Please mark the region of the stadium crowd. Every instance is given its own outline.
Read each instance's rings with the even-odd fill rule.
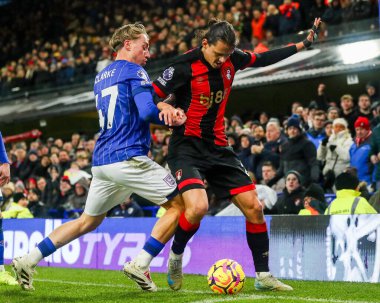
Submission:
[[[278,194],[278,201],[264,202],[267,207],[265,212],[269,214],[295,214],[309,212],[313,214],[323,214],[328,206],[325,199],[326,194],[335,194],[342,190],[360,196],[369,201],[376,211],[380,211],[380,127],[380,101],[376,86],[368,83],[361,95],[356,98],[348,94],[342,95],[339,101],[333,100],[328,96],[325,84],[321,83],[318,87],[315,99],[305,106],[298,102],[294,102],[288,116],[282,117],[271,116],[265,112],[255,113],[257,118],[244,121],[237,115],[225,120],[225,127],[229,143],[237,154],[255,183],[268,186]],[[37,139],[29,143],[19,142],[7,145],[11,168],[12,182],[2,188],[4,199],[2,210],[6,217],[77,217],[83,209],[91,179],[91,158],[97,137],[87,137],[78,133],[73,133],[70,141],[65,141],[60,138]],[[167,168],[166,161],[171,132],[165,128],[157,127],[152,130],[152,143],[149,156],[159,164]],[[139,196],[134,196],[109,212],[110,216],[140,216],[152,214],[149,201],[143,201]],[[231,203],[227,200],[219,200],[208,190],[210,205],[209,214],[214,215]]]
[[[47,85],[66,85],[92,77],[112,61],[112,53],[107,42],[114,29],[124,24],[140,21],[145,25],[151,40],[151,59],[169,58],[197,46],[193,29],[206,27],[208,21],[212,16],[229,21],[234,27],[240,39],[240,48],[261,52],[272,48],[277,37],[309,28],[316,17],[321,17],[324,23],[320,34],[322,39],[326,33],[326,26],[377,16],[376,1],[370,0],[316,0],[312,1],[302,0],[297,1],[287,0],[253,0],[247,1],[225,0],[192,0],[188,1],[170,0],[146,0],[122,3],[113,0],[107,2],[96,0],[90,2],[82,0],[68,1],[42,1],[32,2],[15,0],[0,9],[0,24],[2,28],[0,35],[0,96],[23,87],[35,87],[42,88]],[[24,16],[16,19],[15,14]]]

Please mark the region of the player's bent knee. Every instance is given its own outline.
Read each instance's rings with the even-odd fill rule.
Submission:
[[[104,216],[98,216],[94,217],[86,215],[79,217],[79,219],[80,229],[82,233],[86,233],[90,232],[94,230],[100,225],[104,218]]]
[[[186,209],[186,213],[190,215],[190,217],[195,218],[203,218],[206,214],[208,210],[208,205],[192,205],[191,207]]]

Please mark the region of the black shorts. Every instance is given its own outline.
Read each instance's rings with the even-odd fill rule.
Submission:
[[[172,136],[169,145],[169,151],[167,160],[172,173],[176,179],[178,187],[181,193],[191,189],[201,188],[205,188],[204,179],[206,179],[212,190],[218,198],[227,198],[243,192],[255,189],[255,186],[241,162],[236,155],[231,147],[223,147],[212,144],[195,137]]]

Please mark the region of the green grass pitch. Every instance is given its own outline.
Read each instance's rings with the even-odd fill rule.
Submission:
[[[214,295],[208,287],[205,275],[185,275],[183,289],[174,293],[167,285],[165,274],[152,273],[152,277],[160,290],[155,293],[147,293],[142,291],[130,280],[125,277],[121,271],[111,271],[76,269],[51,268],[39,267],[34,284],[36,290],[32,292],[25,292],[18,287],[0,286],[0,303],[45,302],[63,303],[80,302],[120,302],[129,303],[156,302],[160,303],[173,302],[215,303],[220,302],[257,302],[261,303],[284,302],[351,303],[380,302],[380,283],[373,284],[363,283],[329,282],[301,281],[287,281],[295,290],[291,292],[259,292],[254,290],[254,278],[248,278],[242,291],[236,295]]]

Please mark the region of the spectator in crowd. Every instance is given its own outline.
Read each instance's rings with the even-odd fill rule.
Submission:
[[[79,133],[73,133],[71,136],[71,143],[70,141],[72,149],[74,149],[76,151],[80,145],[81,141],[81,137]],[[70,149],[69,152],[71,151]]]
[[[326,120],[325,124],[324,122],[324,127],[325,133],[327,138],[330,138],[331,134],[332,136],[333,130],[333,120]]]
[[[330,204],[326,209],[325,214],[329,215],[342,214],[377,214],[376,210],[370,205],[366,199],[360,196],[360,192],[358,191],[359,179],[353,175],[345,172],[336,177],[335,183],[336,193],[337,197]]]
[[[326,112],[330,105],[329,106],[330,101],[331,101],[329,96],[326,93],[326,86],[324,83],[320,83],[318,86],[317,90],[317,94],[314,101],[316,103],[318,111],[319,110],[323,110],[321,111]],[[320,1],[322,0],[317,0]]]
[[[372,129],[376,127],[376,126],[380,124],[380,101],[379,101],[372,103],[371,109],[373,117],[373,119],[371,121],[371,127]]]
[[[274,35],[272,36],[278,36],[279,34],[279,28],[280,16],[279,11],[275,5],[273,4],[269,4],[266,12],[266,16],[265,21],[263,27],[266,32],[269,31]]]
[[[291,114],[294,115],[292,114],[296,114],[300,115],[299,111],[298,113],[297,110],[298,108],[303,106],[302,105],[300,102],[296,101],[292,103],[291,108]]]
[[[335,177],[342,173],[344,169],[350,166],[350,148],[353,143],[351,135],[348,129],[348,125],[346,120],[342,118],[336,118],[333,123],[333,133],[328,139],[327,137],[323,140],[317,151],[317,159],[324,164],[323,171],[322,171],[324,178],[324,186],[326,190],[331,190],[334,183]]]
[[[352,135],[356,134],[355,133],[355,129],[354,124],[357,118],[352,95],[346,94],[341,97],[340,104],[342,111],[340,116],[345,119],[348,123],[348,127]]]
[[[356,189],[360,192],[360,196],[366,199],[368,201],[371,195],[367,187],[367,183],[365,181],[361,181],[360,183],[359,181],[358,189]],[[349,166],[351,167],[348,167],[343,171],[351,174],[355,177],[358,178],[358,172],[357,168],[353,167]]]
[[[279,123],[274,121],[270,121],[267,125],[266,130],[266,143],[264,143],[264,149],[259,146],[253,146],[251,150],[253,157],[253,172],[258,183],[262,178],[262,167],[263,163],[268,161],[272,163],[278,169],[280,162],[280,146],[286,142],[287,138],[281,133],[281,129]],[[274,183],[278,182],[276,180]]]
[[[369,204],[375,209],[377,213],[380,213],[380,190],[378,189],[370,198],[369,200]]]
[[[76,160],[75,162],[77,163],[80,170],[84,171],[90,175],[91,175],[91,167],[92,167],[89,161],[89,157],[87,152],[84,150],[80,150],[82,151],[77,152],[76,156]]]
[[[226,134],[229,146],[231,146],[236,154],[237,153],[239,152],[240,145],[237,134],[235,132],[231,131],[232,132],[227,132]]]
[[[4,211],[8,209],[12,205],[13,201],[13,195],[15,191],[15,186],[13,182],[10,182],[6,184],[1,188],[1,192],[3,197],[3,201],[0,207],[0,211]]]
[[[337,118],[339,118],[339,112],[340,112],[339,108],[334,106],[330,106],[327,111],[327,119],[332,121]]]
[[[235,115],[233,115],[230,119],[230,124],[232,128],[233,131],[237,132],[236,129],[237,128],[243,128],[243,124],[242,120],[239,116]]]
[[[110,58],[111,56],[110,51],[108,47],[103,47],[101,55],[99,59],[98,60],[96,67],[96,73],[98,73],[104,69],[107,66],[111,63],[112,63],[112,60]]]
[[[77,181],[74,185],[74,189],[73,193],[67,201],[64,206],[66,210],[81,209],[83,209],[87,198],[89,187],[89,183],[90,183],[87,179],[82,177],[82,178]]]
[[[13,201],[14,201],[7,211],[2,212],[2,215],[4,219],[9,218],[33,218],[32,214],[27,207],[29,202],[28,201],[27,197],[22,193],[17,193],[13,195]]]
[[[14,151],[15,158],[12,162],[11,167],[11,175],[15,177],[16,178],[21,178],[25,175],[24,171],[28,170],[27,167],[26,150],[21,147],[19,147]]]
[[[39,177],[38,179],[37,177],[37,188],[40,194],[40,199],[45,206],[49,208],[52,207],[53,193],[51,182],[47,180],[47,179],[43,177]]]
[[[30,177],[34,175],[35,173],[36,168],[39,166],[39,159],[38,154],[36,150],[30,150],[27,155],[26,160],[26,167],[21,171],[20,172],[19,176],[21,180],[25,181]]]
[[[280,35],[295,33],[299,28],[300,27],[301,17],[299,10],[299,4],[298,2],[294,2],[291,0],[284,0],[282,5],[279,6],[280,15],[279,30]]]
[[[288,120],[286,129],[289,140],[281,146],[280,159],[280,166],[276,174],[276,176],[268,185],[270,186],[283,176],[285,172],[292,170],[296,171],[302,175],[304,179],[304,184],[307,185],[312,182],[317,183],[319,179],[319,166],[316,157],[316,150],[314,144],[307,139],[300,125],[300,120],[298,115],[293,115]]]
[[[32,214],[34,218],[45,218],[46,216],[46,208],[44,204],[40,199],[40,195],[39,191],[35,189],[32,189],[28,191],[27,200],[29,201],[28,208]]]
[[[273,208],[273,212],[279,214],[298,214],[301,209],[303,208],[303,204],[304,190],[302,186],[302,177],[300,173],[294,170],[289,170],[285,175],[285,187],[282,194]]]
[[[265,13],[263,13],[258,9],[254,9],[253,11],[253,15],[251,23],[252,31],[252,36],[256,38],[259,42],[260,41],[264,38],[264,31],[263,27],[266,19],[266,17]]]
[[[319,215],[324,214],[325,210],[327,207],[325,200],[324,192],[323,188],[319,185],[314,183],[312,183],[306,190],[304,194],[303,204],[304,208],[300,210],[299,215]]]
[[[366,92],[369,97],[370,97],[371,101],[371,102],[375,102],[380,101],[378,91],[375,84],[374,84],[370,82],[366,84]]]
[[[63,217],[64,208],[66,203],[72,198],[73,193],[72,186],[68,177],[67,176],[63,176],[60,180],[59,191],[55,196],[53,202],[53,207],[55,211],[49,212],[49,213],[52,217],[61,218]]]
[[[358,116],[365,117],[370,121],[373,119],[373,115],[371,111],[371,101],[370,97],[366,94],[361,94],[358,99],[358,105],[356,113],[357,118]]]
[[[312,126],[306,133],[307,138],[313,143],[316,149],[317,150],[322,140],[323,141],[326,137],[326,135],[324,129],[324,124],[326,120],[326,115],[324,111],[322,110],[317,110],[314,114],[313,118],[312,119]]]
[[[264,111],[260,113],[259,118],[260,125],[265,129],[270,117],[269,116],[267,112]]]
[[[17,180],[15,184],[15,193],[14,191],[15,195],[17,193],[25,193],[26,191],[25,185],[24,184],[22,180]]]
[[[258,125],[254,128],[253,133],[253,144],[258,145],[262,145],[266,142],[265,131],[262,125]]]
[[[111,210],[110,211],[108,216],[111,217],[125,217],[123,218],[130,217],[141,217],[145,216],[143,210],[135,200],[131,197],[129,197],[126,201],[115,207]]]
[[[164,138],[163,144],[153,160],[160,165],[164,167],[168,166],[167,165],[167,163],[168,149],[171,136],[169,133],[166,133],[165,137]]]
[[[63,149],[59,151],[58,157],[59,159],[60,173],[63,174],[64,172],[65,171],[69,169],[71,164],[71,159],[68,151],[64,149]]]
[[[35,168],[34,173],[35,176],[39,177],[43,177],[47,178],[49,177],[48,168],[50,167],[51,163],[50,159],[48,155],[42,155],[39,162]]]
[[[374,166],[374,178],[376,190],[380,190],[380,163],[379,165],[380,159],[380,125],[379,125],[373,129],[371,138],[370,143],[370,150],[369,157],[370,155],[370,160]]]
[[[156,156],[156,155],[160,153],[161,149],[164,144],[165,134],[166,136],[166,130],[162,128],[157,128],[153,131],[152,140],[152,144],[151,148],[153,160]]]
[[[322,18],[326,10],[326,6],[324,1],[322,0],[314,0],[314,3],[309,11],[307,12],[308,16],[308,20],[312,20],[317,17]]]
[[[339,0],[332,0],[328,3],[328,7],[323,15],[322,20],[328,24],[329,25],[336,25],[341,23],[342,21],[342,8]]]
[[[253,172],[253,163],[251,151],[252,141],[251,137],[247,134],[241,134],[239,138],[240,144],[240,148],[238,153],[237,154],[238,157],[244,166],[248,171],[249,172]]]
[[[358,117],[354,124],[355,130],[356,135],[354,139],[354,142],[351,146],[349,151],[350,155],[350,166],[357,168],[359,181],[365,181],[369,187],[372,183],[372,178],[373,166],[369,158],[371,146],[370,145],[372,132],[371,132],[369,120],[364,117]]]
[[[268,161],[267,161],[263,163],[262,168],[262,179],[259,184],[266,185],[275,177],[276,173],[276,169],[272,163]],[[285,187],[285,182],[284,178],[280,178],[278,181],[271,186],[269,187],[276,191],[276,193],[281,193]]]

